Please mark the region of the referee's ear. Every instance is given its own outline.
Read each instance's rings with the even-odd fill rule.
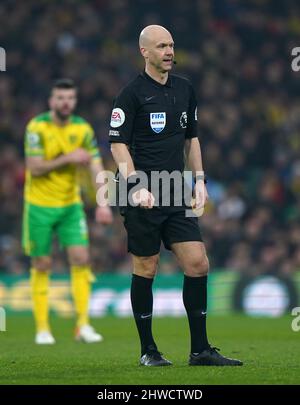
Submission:
[[[142,47],[141,46],[140,51],[145,60],[148,59],[148,50],[146,48]]]

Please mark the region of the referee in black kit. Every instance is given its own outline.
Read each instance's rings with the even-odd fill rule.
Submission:
[[[181,77],[169,74],[174,62],[174,44],[171,34],[163,27],[151,24],[142,30],[139,40],[140,51],[145,60],[145,71],[125,87],[115,100],[111,118],[111,125],[109,136],[113,157],[119,169],[119,177],[126,180],[129,192],[135,186],[132,199],[136,206],[128,205],[121,210],[128,236],[128,251],[133,255],[133,272],[131,288],[131,300],[133,312],[141,343],[141,353],[140,364],[146,366],[165,366],[173,364],[159,352],[152,334],[152,311],[153,305],[152,284],[157,268],[161,242],[175,254],[184,272],[183,299],[189,322],[191,341],[191,349],[189,365],[201,366],[237,366],[243,364],[238,360],[230,359],[221,355],[216,348],[210,346],[207,338],[206,327],[208,260],[196,217],[186,216],[187,205],[182,200],[181,207],[171,202],[168,207],[161,204],[161,198],[166,191],[163,184],[157,197],[152,191],[151,185],[144,186],[143,182],[138,182],[138,172],[142,171],[150,178],[151,173],[184,171],[184,151],[188,167],[195,176],[194,196],[196,209],[203,207],[207,197],[207,192],[205,187],[200,146],[197,134],[197,105],[194,91],[189,81]],[[173,184],[167,193],[172,197],[176,197]]]

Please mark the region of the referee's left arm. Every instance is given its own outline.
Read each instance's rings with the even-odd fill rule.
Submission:
[[[189,170],[191,170],[195,179],[195,186],[194,190],[195,200],[195,205],[197,209],[203,207],[208,198],[206,187],[204,181],[204,172],[203,168],[201,148],[200,143],[198,136],[197,113],[197,102],[196,98],[195,93],[192,87],[190,85],[190,95],[189,108],[187,118],[187,126],[185,144],[185,150],[186,162]]]
[[[200,144],[199,140],[196,136],[195,138],[187,139],[185,141],[185,150],[187,165],[189,169],[193,172],[193,177],[196,178],[196,176],[200,174],[204,174],[202,161],[202,157]]]

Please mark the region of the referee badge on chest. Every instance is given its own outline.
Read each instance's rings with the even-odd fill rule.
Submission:
[[[158,112],[156,113],[150,113],[150,124],[152,129],[155,133],[159,133],[165,128],[166,122],[166,112]]]
[[[184,113],[183,111],[180,117],[180,125],[183,129],[187,128],[187,114],[184,110]]]

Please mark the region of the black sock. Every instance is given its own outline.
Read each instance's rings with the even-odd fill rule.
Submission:
[[[133,274],[132,278],[131,289],[131,300],[132,308],[141,343],[141,355],[145,354],[149,348],[158,349],[154,341],[152,334],[152,320],[153,300],[152,287],[153,279],[146,278]]]
[[[209,345],[207,338],[206,325],[207,297],[207,276],[201,277],[191,277],[184,275],[183,296],[183,300],[189,322],[191,341],[191,353],[199,353],[206,349]]]

